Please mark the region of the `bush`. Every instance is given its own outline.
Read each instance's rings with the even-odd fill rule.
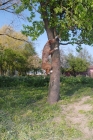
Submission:
[[[30,76],[24,77],[26,76],[14,77],[7,77],[3,76],[1,77],[0,78],[0,87],[15,87],[19,86],[32,87],[44,87],[49,85],[49,77],[46,77],[45,80],[43,76]],[[62,83],[71,84],[71,85],[80,84],[78,83],[83,84],[90,84],[88,85],[93,86],[93,78],[81,76],[75,77],[72,76],[68,77],[64,77],[64,76],[60,78]]]
[[[0,87],[15,87],[20,86],[35,87],[43,87],[48,85],[49,81],[49,77],[46,77],[44,80],[44,77],[40,76],[36,77],[38,76],[34,76],[28,77],[29,76],[25,77],[21,76],[23,77],[19,76],[21,77],[7,77],[3,76],[1,77],[0,78]]]
[[[61,82],[63,83],[72,84],[70,85],[82,83],[80,84],[86,84],[93,85],[93,78],[82,76],[72,77],[74,76],[67,77],[63,77],[65,76],[61,77]]]

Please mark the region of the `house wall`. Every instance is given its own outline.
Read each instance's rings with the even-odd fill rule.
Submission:
[[[89,75],[92,79],[93,77],[93,68],[89,68],[88,71],[88,77]]]

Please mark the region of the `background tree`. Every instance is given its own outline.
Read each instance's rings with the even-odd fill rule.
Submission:
[[[5,12],[12,14],[17,18],[22,20],[23,18],[23,20],[26,19],[24,15],[24,13],[16,14],[15,7],[20,4],[21,1],[19,0],[0,0],[0,12],[4,11]],[[24,41],[29,43],[29,41],[25,40],[22,38],[17,38],[19,37],[16,38],[15,36],[11,36],[11,34],[4,33],[0,33],[0,36],[5,36],[5,35],[16,40],[19,40],[24,42]],[[13,26],[14,20],[12,21],[10,21],[10,25]],[[9,26],[7,26],[7,30],[9,30]]]
[[[26,59],[23,55],[16,51],[10,48],[6,49],[5,48],[3,55],[3,74],[6,75],[11,76],[15,75],[15,70],[16,70],[21,73],[22,73],[25,67],[26,63]],[[7,73],[8,71],[8,75]]]
[[[15,4],[17,4],[21,1],[19,0],[0,0],[0,10],[12,13],[14,13],[14,8],[13,7],[17,5]]]
[[[5,26],[0,29],[0,33],[1,33],[5,34],[5,35],[1,36],[0,41],[1,45],[0,46],[0,65],[2,74],[0,75],[2,75],[8,71],[9,73],[9,75],[14,75],[15,70],[17,70],[20,74],[21,75],[26,74],[27,70],[28,72],[28,68],[27,66],[28,62],[27,61],[29,57],[34,55],[36,54],[35,49],[33,46],[33,44],[29,42],[29,43],[25,41],[27,40],[28,42],[28,38],[20,32],[16,32],[12,27],[5,25],[7,26]],[[20,38],[24,40],[24,41],[19,40],[15,40],[15,38]],[[7,35],[10,35],[8,36],[6,36],[7,33]],[[12,37],[12,38],[10,37],[11,35]]]
[[[0,75],[3,75],[3,71],[4,59],[4,49],[2,45],[0,43]]]
[[[6,25],[1,28],[0,29],[0,34],[2,34],[0,37],[0,42],[5,48],[12,47],[12,49],[17,50],[22,50],[22,46],[25,46],[23,45],[29,42],[29,44],[31,44],[28,40],[28,38],[20,32],[15,31],[11,26]],[[23,48],[24,50],[24,47]]]
[[[69,44],[78,44],[77,50],[79,51],[81,48],[81,44],[86,44],[90,45],[93,44],[93,22],[93,17],[91,13],[93,12],[93,1],[88,0],[81,1],[83,0],[77,0],[73,1],[71,0],[67,1],[61,0],[63,1],[57,0],[58,1],[52,0],[46,0],[48,1],[42,0],[22,0],[19,8],[18,10],[16,6],[17,12],[23,11],[21,10],[26,9],[27,9],[30,11],[30,15],[31,15],[28,19],[30,23],[31,21],[31,26],[24,26],[24,29],[26,29],[22,32],[29,36],[32,36],[33,39],[35,39],[41,34],[45,31],[44,30],[46,31],[48,39],[52,39],[53,38],[57,35],[60,34],[61,41],[64,41],[60,44],[64,45]],[[49,93],[48,99],[49,103],[53,103],[57,102],[59,98],[60,80],[60,58],[59,51],[58,49],[52,56],[52,62],[53,72],[50,76]],[[34,19],[36,12],[38,12],[39,13],[41,18],[40,21]],[[56,44],[57,48],[59,45],[59,42],[58,42],[53,46],[52,47],[54,48]],[[64,42],[65,40],[65,44]]]
[[[36,53],[35,49],[33,45],[33,43],[28,43],[30,44],[26,43],[25,43],[23,48],[23,52],[26,57],[32,56],[36,55]]]
[[[61,68],[61,73],[63,74],[67,71],[68,71],[72,72],[72,65],[77,68],[75,68],[75,74],[74,73],[74,72],[71,74],[74,74],[75,76],[76,74],[85,72],[87,70],[88,66],[93,64],[93,60],[92,56],[91,56],[86,48],[82,48],[82,50],[78,52],[76,51],[73,52],[72,48],[71,50],[68,50],[68,52],[64,52],[61,48],[60,53]],[[84,69],[83,66],[83,64],[84,65]],[[84,64],[85,63],[85,66]]]
[[[41,68],[41,59],[37,56],[39,55],[33,55],[35,56],[30,56],[27,61],[28,63],[28,67],[29,69],[34,71],[34,75],[36,75],[39,70],[40,72]]]
[[[67,58],[67,62],[68,66],[67,70],[71,72],[73,76],[75,76],[80,73],[82,72],[86,72],[88,68],[89,64],[86,60],[87,59],[83,59],[75,56],[71,54],[69,54]]]
[[[82,58],[82,59],[87,61],[90,65],[93,65],[93,58],[89,53],[86,48],[83,48],[79,53],[78,51],[76,55],[78,56],[76,57]]]

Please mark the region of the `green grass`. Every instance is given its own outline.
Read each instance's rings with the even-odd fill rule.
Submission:
[[[93,129],[93,120],[92,120],[88,122],[88,125],[90,129]]]
[[[78,100],[84,96],[88,95],[92,97],[93,97],[93,88],[86,84],[84,85],[80,83],[78,83],[73,86],[73,84],[65,83],[61,83],[60,97],[61,97],[59,102],[53,105],[49,105],[47,102],[47,92],[48,88],[46,87],[36,87],[38,88],[32,87],[24,87],[26,86],[18,87],[12,87],[0,88],[0,136],[1,140],[74,140],[78,138],[82,137],[82,132],[78,129],[72,124],[71,125],[69,121],[67,122],[65,118],[66,117],[63,113],[62,115],[61,105],[65,105],[63,104],[69,105],[69,103],[72,103]],[[92,123],[90,121],[88,126],[93,127],[93,120]]]

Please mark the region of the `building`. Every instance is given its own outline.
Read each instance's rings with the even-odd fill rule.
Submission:
[[[92,79],[93,77],[93,66],[89,66],[88,71],[87,69],[88,77],[89,75]]]

